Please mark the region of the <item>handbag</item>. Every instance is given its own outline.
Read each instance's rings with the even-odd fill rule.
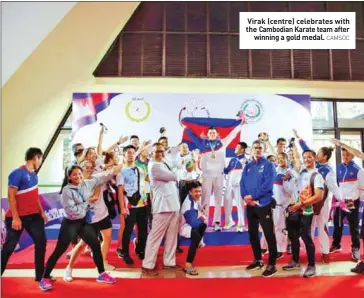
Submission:
[[[124,190],[124,195],[126,195],[130,204],[133,206],[137,206],[138,203],[141,198],[140,191],[140,175],[139,171],[137,167],[133,168],[136,169],[137,173],[137,190],[131,197],[127,196],[126,190],[125,192]]]
[[[115,208],[116,200],[114,199],[112,191],[110,189],[111,187],[108,183],[107,188],[103,193],[103,196],[105,204],[108,210],[109,216],[112,219],[114,219],[117,215]]]
[[[295,204],[291,204],[285,209],[286,221],[287,221],[292,223],[300,221],[301,216],[303,212],[302,213],[302,209],[298,209],[300,210],[294,212],[290,211],[289,212],[289,207],[293,206]]]

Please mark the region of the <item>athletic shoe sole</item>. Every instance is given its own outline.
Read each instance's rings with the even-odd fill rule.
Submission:
[[[105,281],[96,279],[97,282],[101,283],[112,284],[116,283],[116,281],[111,282],[109,281]]]
[[[304,278],[311,278],[315,276],[317,274],[314,274],[309,276],[303,275]]]
[[[330,254],[335,253],[341,252],[342,250],[342,248],[338,249],[336,249],[330,252]]]
[[[247,269],[247,268],[244,270],[251,271],[259,270],[263,269],[264,266],[260,267],[256,267],[251,269]]]
[[[44,292],[49,291],[53,288],[52,287],[47,289],[45,289],[40,286],[38,287]]]
[[[278,272],[276,271],[270,275],[266,276],[262,274],[262,277],[267,278],[274,276],[274,275]]]

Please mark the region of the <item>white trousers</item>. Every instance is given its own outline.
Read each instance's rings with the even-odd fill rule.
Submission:
[[[314,215],[313,218],[311,227],[312,229],[312,239],[314,239],[315,226],[317,225],[319,242],[320,242],[320,249],[322,254],[328,254],[329,252],[330,246],[330,242],[327,225],[329,220],[329,215],[331,207],[331,199],[332,198],[328,197],[325,202],[323,206],[319,215]]]
[[[240,186],[235,186],[227,185],[224,197],[225,220],[225,224],[229,224],[229,223],[233,222],[232,213],[233,201],[234,199],[237,207],[238,217],[238,225],[240,226],[244,226],[245,221],[244,220],[244,206],[243,201],[241,197],[240,190]]]
[[[180,221],[180,216],[179,212],[167,212],[163,213],[153,214],[152,227],[148,236],[146,246],[145,253],[145,257],[143,261],[143,267],[149,269],[154,269],[155,266],[159,248],[161,243],[164,237],[164,266],[176,266],[176,260],[177,237]]]
[[[212,189],[213,189],[215,205],[215,209],[213,223],[218,222],[221,224],[221,212],[222,200],[223,180],[224,182],[223,174],[220,175],[215,177],[206,176],[208,177],[203,177],[202,190],[202,206],[206,206],[206,210],[207,218],[209,218],[209,213],[210,201]]]
[[[283,206],[275,206],[277,207],[273,209],[273,218],[275,233],[277,244],[277,251],[281,253],[282,253],[286,252],[287,248],[287,232],[285,231],[286,227],[285,207]],[[261,244],[261,248],[263,249],[267,249],[267,243],[265,238],[264,233],[262,233]]]

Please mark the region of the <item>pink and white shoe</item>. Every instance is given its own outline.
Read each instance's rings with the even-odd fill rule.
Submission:
[[[104,272],[105,273],[100,274],[96,280],[98,282],[111,284],[116,283],[116,278],[111,277],[108,273]]]
[[[52,289],[52,285],[51,280],[50,278],[43,278],[40,282],[39,286],[42,291],[48,291]]]

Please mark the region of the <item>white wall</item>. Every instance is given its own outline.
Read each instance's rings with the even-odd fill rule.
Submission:
[[[41,42],[55,27],[58,23],[70,10],[77,2],[1,2],[2,58],[2,87],[18,68]]]

